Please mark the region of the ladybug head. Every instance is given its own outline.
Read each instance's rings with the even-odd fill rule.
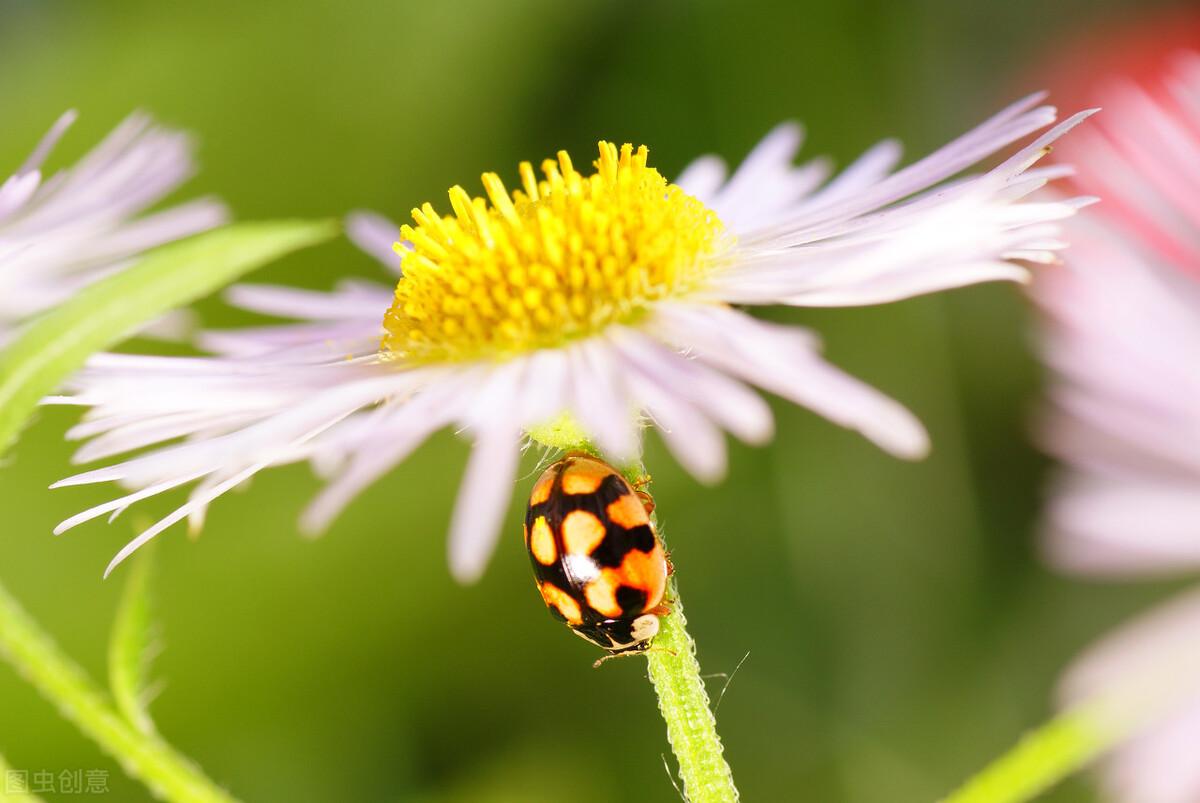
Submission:
[[[640,652],[648,648],[650,642],[659,631],[660,624],[658,616],[649,612],[631,619],[607,619],[600,622],[571,626],[572,632],[614,654]]]

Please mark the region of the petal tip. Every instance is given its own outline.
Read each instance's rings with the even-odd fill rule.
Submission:
[[[475,584],[482,578],[484,566],[472,556],[457,555],[452,552],[449,557],[449,568],[452,578],[461,585],[467,586]]]

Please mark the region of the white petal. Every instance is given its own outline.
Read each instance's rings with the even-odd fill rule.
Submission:
[[[0,319],[0,338],[26,318],[69,298],[81,288],[127,267],[134,258],[147,249],[220,225],[227,219],[227,210],[214,200],[204,199],[138,218],[139,214],[169,194],[194,172],[189,138],[181,134],[154,126],[146,115],[132,114],[77,164],[44,179],[39,167],[76,115],[69,111],[54,125],[15,176],[0,185]]]
[[[155,444],[163,443],[195,433],[198,429],[211,429],[215,427],[235,427],[253,422],[253,414],[242,412],[215,415],[209,412],[190,411],[174,415],[170,414],[153,418],[136,417],[128,424],[112,426],[111,422],[100,422],[96,430],[101,433],[79,448],[72,457],[72,463],[81,464],[95,461]],[[96,422],[86,422],[68,432],[68,437],[78,438],[91,437],[85,427]]]
[[[41,184],[41,171],[34,170],[30,172],[18,173],[11,176],[0,186],[0,224],[3,219],[25,204],[33,195]]]
[[[853,286],[810,291],[781,298],[780,303],[797,306],[820,307],[873,305],[887,303],[939,291],[993,281],[1011,281],[1025,284],[1031,277],[1027,269],[1007,262],[981,260],[977,262],[964,262],[896,275],[888,275]]]
[[[880,181],[872,187],[847,197],[835,196],[829,203],[800,206],[794,218],[759,232],[745,232],[742,239],[749,241],[776,239],[782,231],[811,229],[831,221],[846,220],[879,209],[934,186],[994,152],[1051,123],[1056,115],[1052,107],[1031,108],[1042,98],[1039,94],[1017,102],[955,141]]]
[[[563,411],[569,407],[572,373],[568,357],[562,350],[546,349],[534,353],[527,358],[528,364],[525,373],[526,379],[517,405],[518,417],[523,428],[527,429],[552,421]]]
[[[321,533],[359,493],[400,462],[434,432],[448,425],[461,414],[462,400],[469,397],[471,384],[458,375],[426,387],[410,402],[380,409],[372,414],[372,420],[364,430],[368,437],[357,448],[351,462],[339,472],[308,506],[301,517],[301,530],[310,536]]]
[[[358,211],[347,215],[345,224],[347,236],[358,248],[374,258],[393,273],[400,273],[400,256],[395,252],[393,247],[399,240],[399,226],[381,215],[367,211]]]
[[[693,359],[666,348],[651,338],[631,329],[616,328],[610,336],[621,352],[623,360],[670,392],[679,395],[746,443],[759,444],[767,442],[773,434],[773,421],[769,406],[752,390],[724,373],[712,369],[699,360]]]
[[[662,387],[656,376],[633,368],[638,380],[633,386],[632,392],[639,403],[650,415],[664,440],[681,465],[702,482],[710,484],[717,482],[724,476],[726,468],[726,449],[722,433],[694,407],[669,389]]]
[[[854,162],[841,172],[827,185],[807,200],[803,208],[813,208],[840,201],[866,189],[885,178],[895,167],[902,155],[902,146],[896,140],[884,140],[871,147]]]
[[[920,294],[986,281],[1027,279],[1027,270],[1009,262],[1015,259],[1048,264],[1065,244],[1058,225],[1092,199],[1084,198],[1031,202],[1024,199],[1048,181],[1071,173],[1069,168],[1055,166],[1030,169],[1054,142],[1091,113],[1081,112],[1047,131],[983,176],[953,179],[954,174],[981,158],[1020,139],[1053,121],[1055,111],[1048,106],[1030,110],[1037,97],[1017,104],[941,150],[893,174],[885,175],[899,155],[894,143],[882,143],[824,189],[792,200],[785,215],[756,208],[757,227],[734,226],[740,234],[736,247],[715,264],[708,286],[695,294],[693,300],[741,304],[786,304],[800,306],[831,306],[884,303]],[[775,159],[777,172],[788,168],[777,163],[784,147],[796,140],[785,131],[766,142],[763,153],[744,169],[756,177]],[[769,206],[780,181],[759,176],[760,192],[746,196]],[[739,189],[733,180],[713,197],[718,200]]]
[[[837,424],[856,430],[892,454],[909,459],[921,458],[929,451],[928,437],[919,422],[902,406],[821,359],[808,334],[790,327],[773,326],[726,308],[676,305],[663,305],[656,313],[652,325],[669,342],[694,347],[698,357],[709,364],[809,408]]]
[[[84,522],[108,513],[125,509],[132,503],[197,479],[203,476],[206,472],[195,472],[178,476],[157,484],[148,486],[141,490],[91,508],[73,516],[59,523],[53,530],[55,535],[59,535]]]
[[[451,572],[460,583],[473,583],[480,578],[493,551],[500,532],[503,517],[510,503],[519,455],[518,432],[515,427],[497,426],[478,432],[460,488],[451,523],[448,555]]]
[[[76,110],[69,110],[58,118],[18,171],[18,175],[37,171],[69,127],[76,121],[78,114]]]
[[[380,318],[358,318],[342,321],[259,327],[246,327],[228,330],[206,330],[196,337],[197,346],[213,353],[236,358],[267,357],[274,361],[311,362],[314,358],[331,360],[376,352],[383,332]]]
[[[217,497],[240,484],[269,463],[264,462],[251,465],[220,483],[206,489],[205,493],[198,495],[141,533],[120,550],[107,566],[104,574],[106,578],[116,567],[140,547],[147,543],[164,530],[187,517],[194,509],[203,507]]]
[[[260,364],[251,372],[239,375],[228,361],[187,358],[141,358],[107,354],[76,380],[106,392],[105,375],[109,371],[137,378],[143,389],[133,394],[119,392],[98,403],[97,414],[78,428],[83,434],[106,433],[84,449],[111,451],[152,444],[182,436],[191,438],[182,444],[164,447],[116,465],[78,475],[56,483],[54,487],[117,480],[136,492],[68,519],[60,530],[109,511],[119,513],[132,503],[193,480],[201,480],[186,503],[142,535],[118,556],[118,561],[166,527],[186,517],[196,528],[210,502],[265,467],[319,457],[328,451],[324,436],[357,412],[405,395],[435,375],[429,371],[397,371],[386,365],[341,366],[336,364],[322,367]],[[444,421],[418,421],[427,433]],[[205,385],[219,384],[218,395],[211,395]],[[191,395],[177,394],[176,390],[189,390]],[[350,431],[342,428],[337,439]]]
[[[762,227],[792,213],[797,205],[825,181],[832,169],[827,159],[819,159],[797,167],[792,164],[803,137],[803,129],[798,123],[788,122],[776,127],[755,147],[726,183],[704,200],[730,230],[739,233]]]
[[[674,183],[690,195],[707,204],[724,182],[727,174],[727,168],[723,160],[716,156],[708,155],[697,158],[686,167],[677,178]]]
[[[748,197],[760,192],[764,184],[773,180],[789,168],[804,137],[803,127],[795,122],[786,122],[777,126],[764,137],[746,157],[720,191],[719,200],[713,200],[725,209],[717,210],[724,215],[735,209]]]
[[[348,281],[340,284],[334,293],[270,285],[238,284],[226,292],[226,300],[234,306],[268,315],[286,318],[323,321],[370,319],[378,325],[392,299],[392,291],[385,286],[369,282]]]
[[[571,389],[571,406],[585,430],[592,435],[603,452],[619,463],[635,460],[641,451],[634,420],[634,411],[629,401],[622,376],[611,352],[611,347],[603,341],[586,340],[569,348],[567,355],[572,376]]]

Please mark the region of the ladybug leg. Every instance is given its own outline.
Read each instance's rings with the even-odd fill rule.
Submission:
[[[670,552],[664,552],[664,556],[666,564],[667,570],[667,576],[669,577],[673,575],[675,570],[672,562]]]
[[[643,651],[643,653],[665,653],[670,655],[673,657],[677,657],[677,653],[673,650],[663,647],[658,647],[652,646]]]
[[[646,489],[652,483],[652,477],[648,474],[644,474],[633,482],[633,488],[642,502],[648,515],[653,514],[655,507],[654,499]]]
[[[593,669],[598,669],[604,664],[611,660],[639,656],[652,652],[664,652],[676,657],[675,651],[662,647],[648,647],[648,648],[617,653],[610,653],[596,660],[593,664]]]
[[[617,653],[610,653],[596,660],[593,664],[593,669],[599,669],[602,665],[611,660],[638,656],[644,654],[646,650],[639,650]]]
[[[672,611],[672,606],[670,602],[664,599],[660,604],[646,612],[661,617],[669,615]]]

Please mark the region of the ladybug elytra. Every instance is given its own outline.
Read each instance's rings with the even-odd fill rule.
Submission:
[[[566,623],[574,633],[616,655],[645,651],[659,630],[659,617],[669,611],[664,601],[670,565],[649,516],[650,502],[635,490],[616,469],[596,457],[573,453],[548,468],[533,486],[526,514],[524,534],[539,591],[552,614]]]

